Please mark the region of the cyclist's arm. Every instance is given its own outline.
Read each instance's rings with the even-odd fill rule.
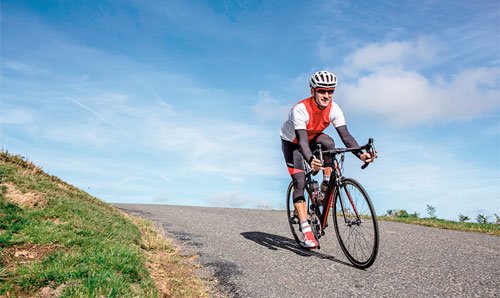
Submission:
[[[346,125],[341,125],[343,126],[336,127],[336,129],[342,141],[347,148],[359,147],[359,145],[355,139],[350,133],[348,130]],[[359,158],[360,156],[363,152],[360,150],[356,151],[353,151],[354,156],[355,155]]]
[[[299,150],[303,155],[305,159],[308,163],[310,163],[313,156],[312,152],[309,146],[307,131],[304,129],[297,129],[295,131],[299,147]]]

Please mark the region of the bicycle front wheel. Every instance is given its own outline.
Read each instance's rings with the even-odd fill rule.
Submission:
[[[379,237],[378,225],[375,210],[367,193],[358,181],[350,178],[345,178],[339,188],[339,192],[335,194],[335,201],[332,212],[335,229],[340,246],[342,250],[350,262],[355,266],[359,268],[366,268],[371,266],[374,262],[378,253]]]

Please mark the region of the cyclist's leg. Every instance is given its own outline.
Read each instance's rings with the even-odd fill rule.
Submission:
[[[304,160],[301,152],[300,154],[298,145],[290,142],[282,141],[282,147],[288,169],[293,181],[293,204],[299,220],[300,229],[303,234],[303,240],[298,240],[300,245],[306,248],[314,248],[318,247],[318,243],[315,238],[308,220],[307,203],[304,195],[305,183],[306,183],[304,167]],[[296,234],[293,235],[297,240]]]
[[[297,215],[300,221],[307,221],[307,207],[304,196],[305,180],[305,174],[303,164],[304,160],[302,155],[299,150],[299,146],[291,142],[286,141],[282,140],[282,149],[289,173],[291,176],[294,185],[293,198],[294,206],[297,212]]]
[[[304,196],[305,178],[304,172],[300,172],[292,175],[292,177],[294,188],[293,198],[294,206],[297,212],[298,219],[302,222],[307,220],[307,208],[305,198]]]

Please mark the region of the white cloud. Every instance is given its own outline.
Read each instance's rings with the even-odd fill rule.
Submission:
[[[199,118],[197,122],[192,122],[184,115],[179,115],[174,119],[169,120],[157,119],[151,119],[143,129],[143,136],[147,143],[182,159],[186,172],[217,174],[221,174],[232,182],[242,182],[244,177],[255,176],[270,176],[281,172],[276,158],[279,152],[277,143],[280,139],[277,135],[263,127],[242,123],[205,118]]]
[[[447,80],[442,78],[432,81],[417,72],[403,70],[395,68],[384,68],[360,77],[355,83],[342,86],[342,96],[345,100],[344,106],[349,109],[377,116],[386,121],[399,125],[417,124],[435,122],[443,122],[472,119],[487,114],[498,112],[500,93],[499,85],[500,81],[500,68],[484,68],[468,69],[457,74]]]
[[[490,114],[498,113],[500,94],[500,67],[482,67],[463,69],[455,73],[441,74],[425,74],[422,70],[442,61],[444,46],[433,37],[422,36],[414,40],[371,43],[359,48],[346,58],[343,64],[337,68],[340,76],[337,97],[343,100],[342,106],[355,112],[376,117],[390,123],[400,126],[467,120]]]
[[[230,207],[240,207],[249,206],[249,203],[253,201],[251,198],[239,192],[221,192],[210,197],[209,202],[211,206]]]
[[[30,109],[22,108],[15,107],[15,108],[5,106],[0,101],[0,124],[27,124],[32,123],[35,119],[34,113]]]
[[[457,219],[459,213],[471,215],[477,210],[482,208],[488,210],[487,214],[498,213],[500,204],[500,173],[497,168],[489,168],[474,161],[462,158],[457,154],[456,147],[465,147],[455,141],[444,141],[440,143],[431,142],[415,136],[410,140],[405,136],[390,133],[378,139],[379,144],[386,144],[385,147],[378,147],[379,159],[365,171],[360,171],[354,163],[349,163],[346,172],[358,178],[364,185],[370,194],[379,213],[384,213],[389,209],[404,209],[410,212],[418,211],[423,216],[427,216],[425,209],[427,204],[437,207],[437,216],[449,219]]]
[[[254,105],[253,109],[257,116],[262,119],[269,120],[283,119],[287,113],[290,108],[289,104],[285,104],[271,96],[269,91],[259,91],[259,101]]]
[[[23,72],[29,72],[33,71],[33,68],[26,64],[17,62],[15,61],[4,61],[2,64],[3,67],[16,71]]]
[[[95,123],[90,122],[88,123],[67,123],[63,126],[52,123],[56,125],[45,126],[43,129],[38,130],[38,133],[48,140],[79,146],[91,146],[87,148],[103,147],[110,145],[117,141],[115,134],[106,127]]]
[[[409,67],[416,68],[423,64],[427,64],[437,59],[441,49],[440,43],[433,38],[427,37],[421,37],[410,41],[394,41],[383,43],[372,43],[368,44],[346,57],[343,65],[339,68],[340,73],[351,76],[355,76],[364,71],[372,72],[382,68],[392,67],[403,68]]]
[[[146,201],[151,198],[158,201],[208,203],[219,206],[254,207],[257,199],[282,200],[282,189],[274,189],[277,179],[288,180],[277,133],[279,126],[270,120],[281,120],[296,101],[281,101],[269,91],[259,91],[259,101],[253,107],[245,106],[245,99],[235,104],[235,98],[249,97],[238,90],[220,90],[207,86],[211,80],[200,80],[190,75],[173,73],[169,63],[145,65],[127,57],[81,45],[41,23],[23,19],[15,23],[38,33],[16,47],[18,51],[27,51],[20,62],[4,65],[19,76],[4,79],[6,100],[23,113],[1,109],[0,120],[19,125],[20,136],[15,129],[0,132],[6,143],[41,160],[62,177],[103,194],[103,199]],[[429,79],[418,71],[421,64],[433,63],[440,52],[439,43],[432,39],[420,38],[416,40],[369,44],[350,55],[342,66],[346,73],[360,75],[359,81],[347,83],[340,80],[348,108],[374,114],[399,124],[412,124],[439,119],[460,119],[480,114],[495,106],[491,98],[498,98],[498,69],[477,68],[463,71],[451,77]],[[382,172],[370,177],[380,178],[377,184],[397,194],[396,200],[409,193],[413,196],[410,201],[421,205],[418,181],[429,190],[438,189],[437,194],[446,199],[447,204],[439,205],[438,210],[453,205],[455,197],[466,206],[470,195],[484,186],[486,195],[497,180],[482,181],[483,175],[496,175],[490,170],[482,169],[471,163],[463,165],[470,171],[461,171],[463,163],[455,158],[441,160],[441,155],[426,159],[424,150],[415,153],[414,161],[407,163],[409,146],[389,158],[380,160]],[[307,82],[311,69],[291,82],[280,82],[295,94],[308,93]],[[271,121],[251,122],[241,110],[248,112],[250,108],[259,119]],[[470,181],[457,195],[442,189],[461,189],[462,181]],[[47,69],[44,76],[31,76],[31,71]],[[324,54],[329,56],[334,49],[323,43]],[[219,192],[222,186],[224,190],[241,189],[216,194],[207,199],[210,193]],[[233,35],[231,30],[219,38],[229,40]],[[221,117],[215,114],[226,108],[228,117]],[[203,27],[192,29],[212,35]],[[278,193],[264,194],[266,187]],[[40,130],[29,130],[35,124],[40,125]],[[38,141],[35,146],[29,141],[36,136]],[[421,194],[430,199],[432,192]],[[60,146],[59,142],[78,146]],[[437,184],[445,176],[444,186]],[[72,101],[60,99],[71,96]],[[388,177],[396,178],[388,183]]]

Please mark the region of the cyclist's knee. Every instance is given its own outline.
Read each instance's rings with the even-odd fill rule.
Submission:
[[[302,203],[306,201],[305,200],[304,196],[297,196],[299,197],[295,197],[293,198],[293,202],[294,204],[298,203]]]
[[[299,173],[297,173],[292,175],[293,184],[296,191],[297,190],[303,190],[305,187],[305,176],[303,172]]]
[[[321,144],[323,149],[326,150],[330,150],[335,148],[335,144],[334,141],[329,135],[325,134],[321,134],[317,139],[317,142]]]
[[[294,195],[293,193],[294,202],[294,204],[296,200],[302,197],[302,200],[304,196],[305,180],[305,176],[303,172],[300,173],[297,173],[292,175],[293,184],[294,188]]]

